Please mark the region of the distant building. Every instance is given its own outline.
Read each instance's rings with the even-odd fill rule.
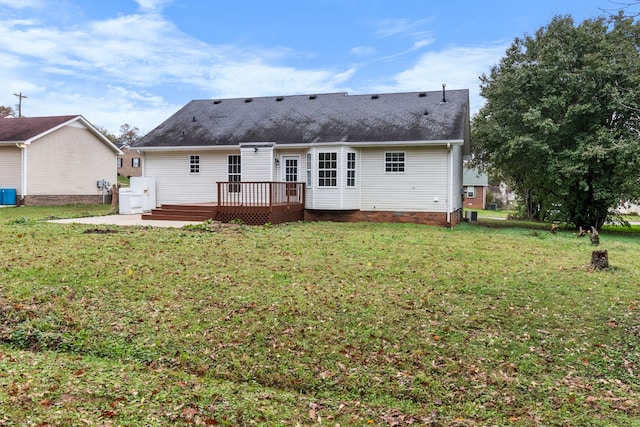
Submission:
[[[127,144],[118,145],[123,154],[118,156],[117,161],[117,172],[119,176],[134,177],[138,177],[142,176],[142,155],[136,150],[131,150]]]
[[[16,118],[7,117],[0,119],[0,186],[12,196],[9,202],[3,200],[2,204],[32,205],[86,203],[110,203],[110,189],[117,179],[114,161],[122,152],[97,129],[79,114],[68,116],[59,116]]]
[[[486,200],[488,189],[488,175],[485,173],[479,172],[475,169],[464,166],[463,175],[464,209],[486,209]]]

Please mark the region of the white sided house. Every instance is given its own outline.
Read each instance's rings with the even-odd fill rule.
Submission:
[[[462,219],[463,156],[470,154],[469,90],[444,91],[358,95],[343,93],[192,101],[132,146],[144,155],[143,176],[155,178],[157,202],[163,207],[167,205],[210,204],[219,210],[235,204],[236,211],[222,216],[221,220],[238,218],[248,222],[242,215],[243,209],[260,204],[275,205],[299,196],[304,220],[367,221],[408,222],[453,226]]]
[[[16,204],[34,205],[84,203],[102,203],[109,202],[109,185],[117,183],[117,155],[123,153],[85,119],[79,115],[71,116],[27,117],[16,118],[10,117],[0,118],[0,189],[14,191]]]

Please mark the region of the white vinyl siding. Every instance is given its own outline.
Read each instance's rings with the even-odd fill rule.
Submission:
[[[156,177],[157,204],[184,203],[212,203],[217,201],[217,181],[228,181],[228,154],[239,154],[239,150],[226,152],[216,151],[203,151],[198,153],[200,157],[200,174],[191,174],[185,163],[193,153],[184,152],[146,152],[144,160],[145,170],[145,176]]]
[[[97,188],[96,181],[104,179],[111,184],[115,184],[117,179],[116,155],[114,151],[82,125],[75,123],[63,127],[35,141],[27,147],[27,195],[101,195],[101,190]]]
[[[272,147],[262,147],[247,146],[241,148],[242,181],[252,182],[269,181],[275,180],[275,162],[274,151]]]
[[[21,188],[21,149],[14,146],[9,146],[5,147],[0,147],[0,188],[5,188],[16,189],[17,193],[20,194]]]
[[[360,153],[361,165],[359,169],[361,186],[361,198],[360,209],[367,211],[447,212],[448,194],[448,152],[446,147],[425,147],[423,148],[408,148],[401,150],[377,149],[362,149]],[[386,172],[386,155],[390,152],[404,152],[404,172]]]

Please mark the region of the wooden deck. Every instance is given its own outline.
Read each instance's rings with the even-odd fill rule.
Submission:
[[[147,214],[143,214],[142,218],[149,220],[171,220],[204,221],[210,219],[226,223],[236,221],[249,225],[263,225],[268,223],[275,224],[304,220],[304,183],[276,182],[218,182],[218,202],[210,203],[178,204],[163,205]]]

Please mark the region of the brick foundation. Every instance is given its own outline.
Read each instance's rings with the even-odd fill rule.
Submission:
[[[409,223],[424,224],[428,225],[452,227],[458,224],[462,219],[462,210],[455,211],[451,215],[451,223],[447,222],[447,213],[425,212],[406,212],[384,211],[361,211],[357,210],[345,211],[321,210],[305,210],[304,217],[305,221],[323,221],[346,222],[378,222]]]
[[[103,204],[103,199],[102,195],[35,195],[33,196],[27,196],[18,200],[18,204],[23,205],[35,206],[38,205],[58,205],[81,204]],[[104,204],[111,204],[111,195],[105,195],[104,200]]]

